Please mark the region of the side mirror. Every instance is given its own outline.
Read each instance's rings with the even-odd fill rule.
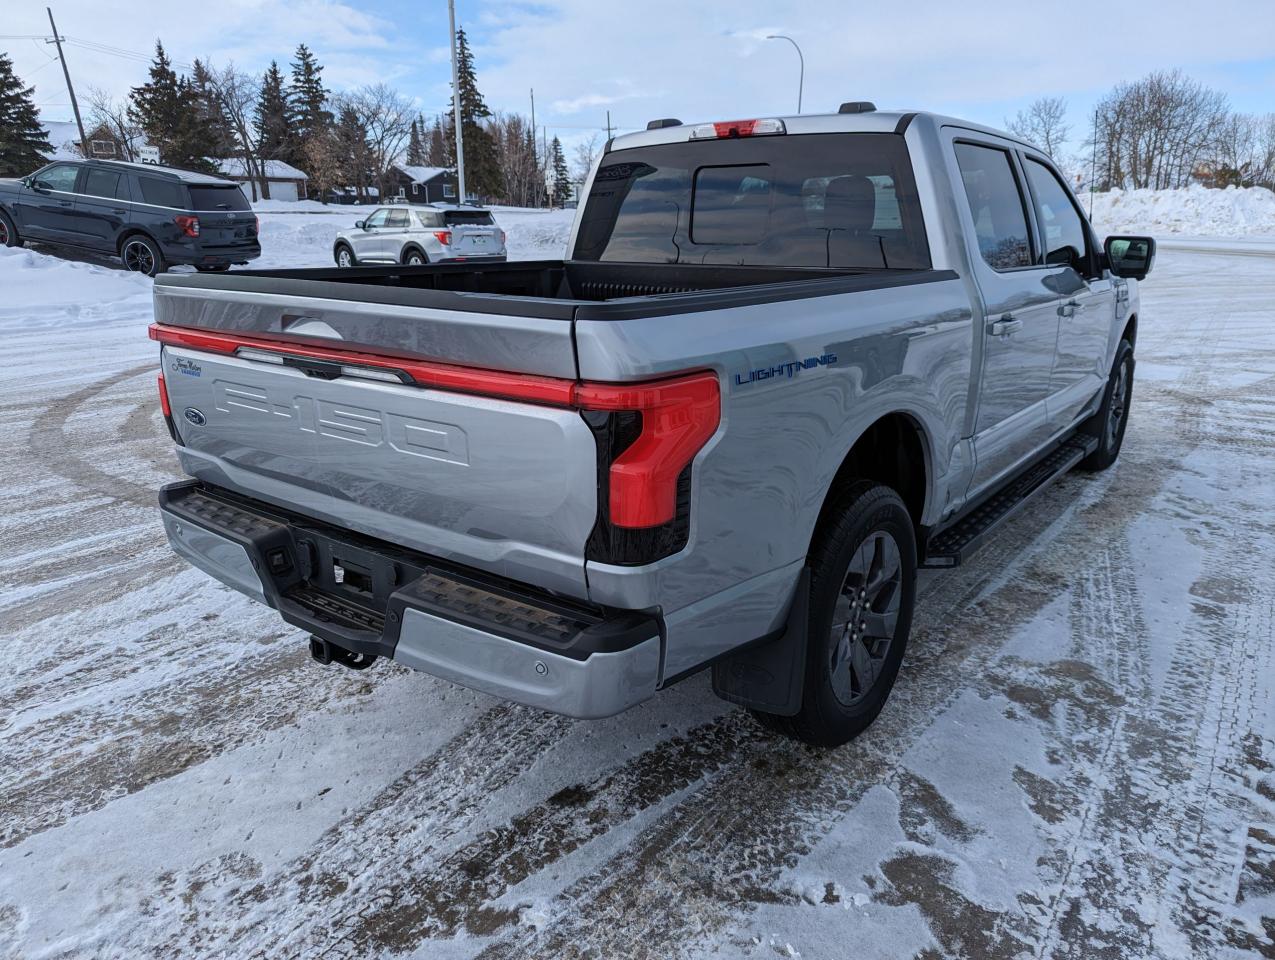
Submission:
[[[357,220],[354,225],[356,229],[365,229],[365,220]]]
[[[34,190],[42,194],[46,194],[50,193],[52,189],[46,181],[36,179],[32,181],[31,185]]]
[[[1147,236],[1109,236],[1104,243],[1104,249],[1111,272],[1116,276],[1128,279],[1142,280],[1149,274],[1154,264],[1156,245],[1154,238]]]

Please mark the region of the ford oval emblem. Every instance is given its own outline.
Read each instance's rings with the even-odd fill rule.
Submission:
[[[206,423],[206,419],[202,412],[193,407],[186,407],[183,413],[186,420],[197,426],[201,426]]]

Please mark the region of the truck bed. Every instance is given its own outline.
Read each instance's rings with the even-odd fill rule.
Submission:
[[[951,278],[949,272],[928,270],[887,270],[855,271],[821,268],[695,264],[653,264],[547,260],[498,263],[315,268],[242,271],[224,274],[163,275],[155,283],[161,289],[239,292],[486,313],[516,314],[523,317],[562,320],[631,319],[640,316],[692,312],[898,286]]]

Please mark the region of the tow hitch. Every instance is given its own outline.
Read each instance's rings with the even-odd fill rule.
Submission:
[[[364,670],[373,665],[378,659],[378,655],[354,653],[321,638],[311,635],[309,642],[310,656],[318,663],[326,665],[334,662],[353,670]]]

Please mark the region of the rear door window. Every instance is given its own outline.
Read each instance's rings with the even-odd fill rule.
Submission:
[[[409,225],[409,215],[407,210],[403,209],[398,209],[389,212],[386,225],[391,228],[406,229]]]
[[[955,150],[981,256],[988,265],[998,271],[1028,266],[1032,263],[1026,212],[1023,196],[1008,152],[998,148],[967,143],[956,143]]]
[[[83,188],[81,192],[86,195],[90,196],[115,199],[118,195],[121,176],[119,173],[107,170],[90,169],[86,175]]]
[[[932,262],[907,146],[898,134],[853,134],[786,135],[683,142],[615,151],[604,158],[593,181],[581,219],[574,255],[577,259],[626,262],[701,263],[825,267],[848,269],[927,269]]]
[[[238,186],[222,186],[188,185],[192,209],[199,211],[249,211],[251,207],[245,195]]]
[[[143,201],[152,205],[180,209],[186,209],[187,205],[184,186],[177,181],[145,176],[140,176],[138,180],[140,185]]]

